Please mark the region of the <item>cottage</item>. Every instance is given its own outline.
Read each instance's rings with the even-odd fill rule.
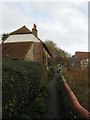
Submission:
[[[80,68],[87,67],[88,63],[90,59],[90,52],[76,52],[74,56],[72,58],[72,64],[73,68]]]
[[[15,31],[11,33],[10,34],[2,44],[2,58],[5,59],[21,60],[31,61],[35,61],[42,64],[43,63],[45,63],[47,67],[48,63],[48,57],[51,57],[51,55],[48,49],[44,43],[38,38],[38,32],[35,24],[34,23],[32,30],[33,31],[29,30],[26,26],[24,26]]]

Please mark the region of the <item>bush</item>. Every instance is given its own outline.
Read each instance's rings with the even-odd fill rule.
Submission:
[[[42,100],[41,97],[38,95],[43,93],[39,91],[42,89],[40,88],[45,87],[46,83],[47,85],[46,78],[47,80],[47,75],[45,67],[40,64],[32,62],[27,62],[19,60],[15,61],[16,60],[3,60],[2,65],[2,99],[2,108],[3,112],[2,113],[3,119],[14,118],[18,118],[31,119],[34,115],[38,115],[40,114],[39,111],[40,108],[38,107],[41,102],[44,104],[40,105],[44,112],[45,104],[44,96],[42,96]],[[34,105],[37,104],[36,108],[35,109]],[[40,99],[40,101],[37,102],[37,99]],[[47,92],[44,90],[43,90],[43,91]],[[37,111],[34,110],[37,109]]]

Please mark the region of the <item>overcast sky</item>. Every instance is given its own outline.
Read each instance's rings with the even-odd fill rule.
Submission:
[[[49,0],[49,2],[34,2],[24,1],[20,2],[20,0],[18,0],[18,2],[15,0],[17,2],[11,2],[11,0],[5,2],[5,0],[2,0],[1,4],[0,2],[0,34],[14,31],[15,30],[24,25],[25,25],[31,30],[33,26],[33,22],[34,23],[37,25],[38,33],[38,37],[43,41],[47,40],[51,40],[56,43],[57,46],[71,54],[74,54],[76,50],[77,51],[88,51],[88,1],[86,0],[80,0],[79,2],[75,2],[78,0],[71,0],[74,2],[72,2],[69,0],[68,1],[70,2],[67,2],[63,0],[63,2],[57,0],[51,1],[53,0]],[[48,0],[44,0],[46,1]]]

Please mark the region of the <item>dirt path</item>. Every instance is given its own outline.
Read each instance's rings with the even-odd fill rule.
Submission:
[[[61,120],[62,120],[63,116],[62,118],[63,114],[62,116],[62,107],[59,96],[56,89],[56,82],[58,79],[57,80],[58,76],[58,73],[56,72],[53,78],[49,83],[48,88],[49,86],[49,92],[48,105],[48,110],[46,114],[45,113],[44,118],[61,118]]]

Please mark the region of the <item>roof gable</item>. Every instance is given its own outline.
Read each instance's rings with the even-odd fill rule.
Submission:
[[[25,25],[24,26],[20,28],[15,31],[10,33],[10,35],[23,34],[28,34],[32,33]]]

